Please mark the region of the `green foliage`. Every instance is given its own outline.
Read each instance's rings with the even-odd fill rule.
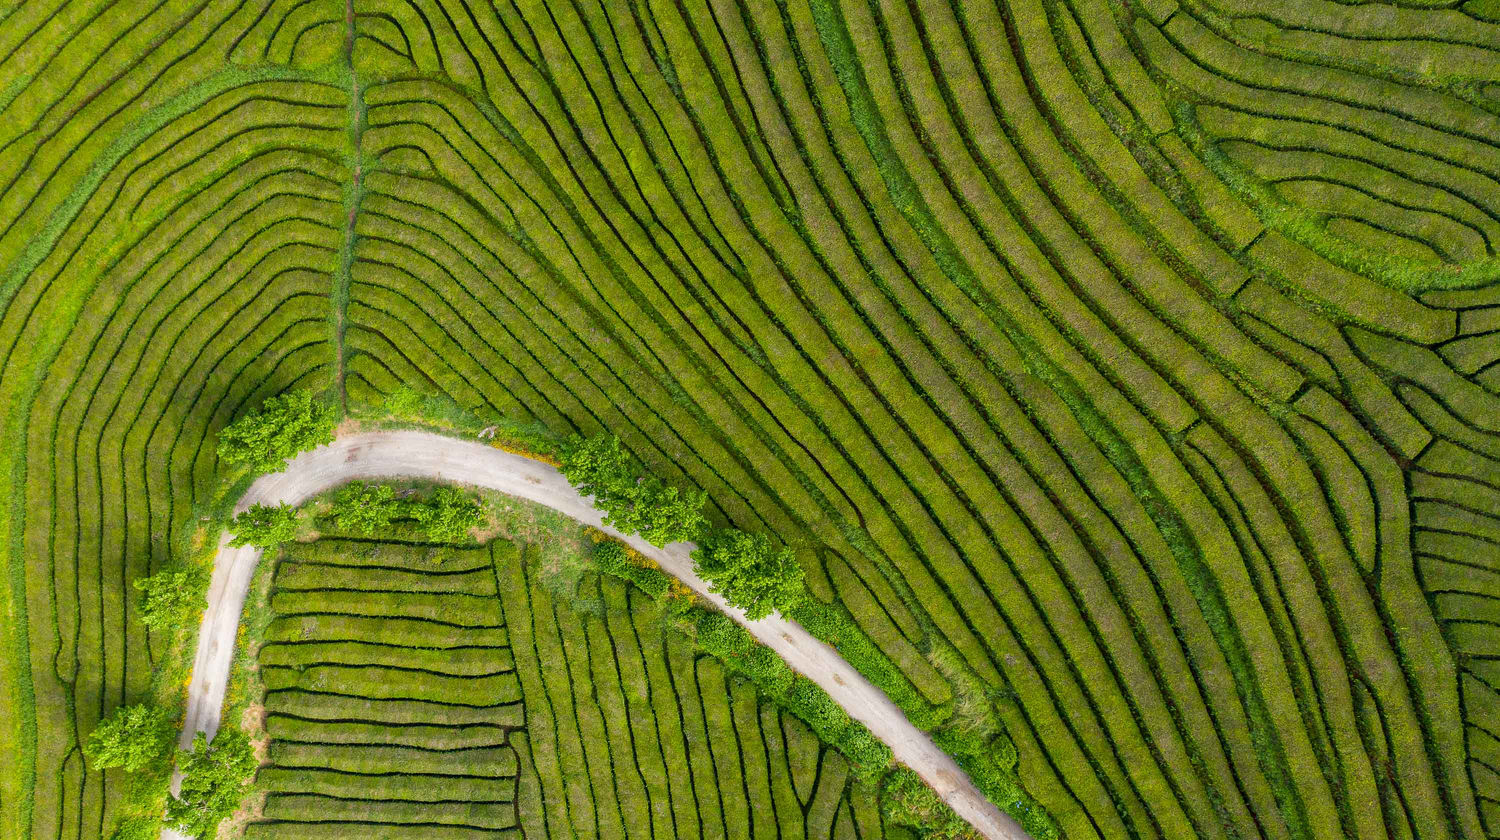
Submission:
[[[603,521],[627,534],[638,534],[654,545],[662,546],[670,542],[692,540],[700,535],[707,525],[702,509],[706,501],[706,493],[700,490],[682,490],[653,477],[641,477],[637,463],[621,447],[619,439],[612,435],[598,435],[588,438],[574,436],[562,447],[561,472],[582,493],[593,496],[595,506],[607,513]]]
[[[179,795],[168,802],[166,822],[183,833],[195,837],[211,836],[220,822],[235,811],[246,792],[246,786],[258,764],[247,736],[239,730],[223,726],[210,744],[203,733],[196,734],[191,752],[184,752],[180,768],[184,776]]]
[[[166,756],[175,733],[174,721],[169,710],[144,704],[117,707],[112,715],[100,722],[90,735],[82,750],[94,769],[120,768],[132,773],[146,769]]]
[[[483,512],[477,500],[470,494],[455,487],[442,487],[435,490],[425,501],[409,506],[410,514],[420,523],[429,539],[441,542],[461,542],[470,540],[469,532],[480,525],[483,519]]]
[[[195,564],[188,564],[163,570],[152,576],[135,580],[132,585],[141,592],[139,609],[142,622],[153,629],[168,629],[178,626],[204,605],[204,594],[210,575],[209,568]]]
[[[136,817],[122,821],[111,836],[109,840],[157,840],[161,833],[162,823],[160,819],[156,819],[144,817]]]
[[[652,477],[639,481],[628,493],[625,502],[611,508],[605,521],[625,533],[636,533],[654,545],[663,546],[671,542],[690,541],[698,537],[707,526],[707,521],[702,512],[707,496],[703,490],[684,490],[666,484],[659,479]]]
[[[768,695],[774,698],[783,696],[790,689],[795,677],[794,673],[784,660],[767,646],[757,644],[751,647],[739,664],[742,671],[748,676]]]
[[[887,818],[898,824],[914,827],[925,840],[979,840],[980,836],[964,821],[956,815],[914,771],[902,766],[887,776],[883,786],[882,806]]]
[[[765,534],[751,534],[735,529],[713,531],[692,555],[699,574],[711,584],[710,591],[720,594],[731,604],[744,610],[751,620],[763,618],[775,611],[788,612],[805,600],[806,593],[803,583],[803,572],[788,547],[775,551]]]
[[[395,488],[388,484],[373,484],[357,481],[349,484],[339,490],[333,498],[332,518],[339,529],[369,536],[389,526],[392,522],[406,514],[410,507],[406,501],[396,498]]]
[[[847,713],[820,687],[805,676],[797,675],[783,700],[787,708],[809,725],[822,739],[837,743],[838,738],[852,722]]]
[[[337,419],[333,406],[321,401],[314,401],[311,391],[297,390],[267,399],[260,408],[229,425],[220,432],[218,450],[219,457],[230,464],[247,464],[255,472],[278,471],[284,467],[285,461],[301,452],[333,441]]]
[[[631,561],[628,550],[619,542],[612,540],[606,540],[597,545],[591,554],[600,571],[626,580],[633,583],[655,599],[660,599],[669,591],[671,584],[671,577],[659,569],[640,565]]]
[[[235,517],[231,526],[233,534],[229,545],[235,546],[252,545],[263,548],[269,548],[292,539],[296,534],[298,527],[298,512],[284,502],[275,506],[256,504]]]
[[[722,613],[714,611],[705,611],[697,623],[697,638],[700,645],[708,652],[722,659],[736,659],[746,654],[754,643],[749,634],[739,625]]]

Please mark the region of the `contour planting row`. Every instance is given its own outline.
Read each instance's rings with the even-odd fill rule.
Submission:
[[[249,837],[310,838],[348,835],[457,838],[502,836],[813,837],[885,837],[874,788],[852,781],[847,764],[797,720],[758,696],[754,686],[694,651],[690,637],[666,632],[658,603],[613,578],[585,577],[574,592],[555,594],[540,582],[537,551],[498,541],[487,548],[466,549],[326,539],[289,549],[278,561],[270,604],[273,616],[259,654],[272,762],[257,777],[267,793],[263,819],[248,826]]]

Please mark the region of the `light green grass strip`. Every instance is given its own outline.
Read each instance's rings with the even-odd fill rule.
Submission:
[[[1060,397],[1101,452],[1124,477],[1168,545],[1229,664],[1248,717],[1259,760],[1294,838],[1311,840],[1304,810],[1274,722],[1262,697],[1244,641],[1238,633],[1218,584],[1183,519],[1152,481],[1143,463],[1114,427],[1096,409],[1070,374],[1058,367],[1033,340],[984,292],[971,268],[936,219],[891,142],[870,91],[846,25],[833,0],[812,0],[811,7],[816,27],[849,106],[853,122],[870,151],[895,206],[921,238],[947,279],[955,283],[1003,332],[1019,352],[1030,373],[1045,382]],[[1003,382],[1010,378],[1004,371],[995,370]]]
[[[109,254],[117,252],[118,240],[94,252],[76,274],[86,281],[71,285],[54,301],[37,338],[16,353],[31,357],[30,369],[23,375],[7,377],[0,387],[0,404],[9,406],[0,451],[0,492],[9,502],[0,517],[0,545],[6,546],[8,573],[0,582],[0,601],[6,605],[9,638],[0,642],[0,655],[12,658],[0,673],[6,685],[2,690],[10,710],[7,742],[14,745],[14,768],[0,787],[0,812],[9,838],[30,838],[34,800],[36,727],[22,528],[11,525],[25,521],[26,442],[31,409],[45,373],[77,319]],[[337,68],[310,70],[285,67],[231,68],[209,76],[142,114],[102,151],[52,215],[0,277],[0,312],[6,308],[27,278],[34,272],[116,165],[154,133],[221,94],[240,86],[269,81],[304,81],[340,85]]]

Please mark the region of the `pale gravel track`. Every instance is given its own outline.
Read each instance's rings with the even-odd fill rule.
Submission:
[[[660,549],[637,537],[625,537],[601,522],[602,514],[552,466],[479,443],[418,431],[375,431],[344,436],[329,445],[298,455],[283,472],[262,476],[253,483],[236,505],[236,514],[256,503],[297,505],[322,492],[352,480],[405,477],[457,483],[495,491],[545,505],[583,523],[619,537],[728,614],[785,659],[791,667],[816,682],[854,718],[892,748],[896,760],[912,768],[957,812],[989,840],[1030,840],[1018,823],[985,799],[958,765],[905,717],[902,711],[835,651],[794,622],[777,615],[753,622],[717,595],[695,574],[690,554],[695,545],[681,541]],[[212,736],[218,728],[242,609],[261,551],[252,547],[232,548],[224,535],[217,554],[196,653],[181,746],[189,749],[196,731]],[[163,830],[162,840],[186,840],[175,831]]]

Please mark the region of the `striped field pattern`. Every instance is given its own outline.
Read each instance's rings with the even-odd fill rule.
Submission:
[[[401,385],[561,433],[611,431],[660,478],[708,491],[711,517],[793,545],[818,599],[851,616],[865,636],[839,648],[957,757],[1000,806],[1034,803],[1071,840],[1500,838],[1500,66],[1500,3],[1489,0],[396,0],[38,0],[0,4],[0,539],[0,745],[0,840],[90,840],[112,832],[125,782],[86,767],[78,745],[104,714],[145,694],[166,645],[140,625],[132,582],[175,557],[227,474],[213,452],[215,432],[270,394],[310,386],[349,408],[374,406]],[[528,825],[497,788],[466,824],[501,832]],[[327,809],[311,787],[294,787],[281,814]],[[464,691],[502,691],[498,668]],[[516,651],[514,634],[477,646]]]
[[[576,837],[885,838],[873,787],[854,783],[846,762],[802,724],[694,649],[688,636],[664,631],[656,602],[616,580],[585,577],[574,599],[603,607],[600,614],[581,610],[537,583],[537,552],[504,542],[468,550],[325,539],[292,549],[278,564],[270,606],[272,618],[258,659],[265,685],[270,764],[259,773],[259,786],[268,792],[263,820],[249,824],[246,837],[267,840],[350,837],[435,838]]]

